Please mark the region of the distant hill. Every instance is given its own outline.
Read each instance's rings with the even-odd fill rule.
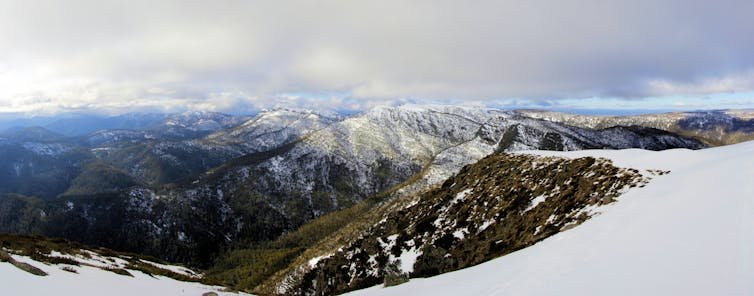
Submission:
[[[659,129],[698,139],[709,145],[715,146],[733,144],[751,140],[754,140],[754,110],[724,110],[685,112],[624,116],[596,116],[582,115],[536,110],[520,110],[516,112],[527,117],[536,118],[569,125],[596,129],[613,127],[635,125]]]

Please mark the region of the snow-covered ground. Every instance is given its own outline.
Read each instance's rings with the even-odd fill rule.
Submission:
[[[620,197],[618,202],[604,207],[601,214],[572,229],[553,236],[533,246],[473,267],[425,279],[414,279],[402,285],[386,288],[379,286],[351,293],[355,295],[754,295],[754,141],[741,144],[695,151],[677,149],[657,152],[632,149],[614,151],[598,150],[567,152],[550,152],[532,151],[524,153],[570,157],[597,156],[612,159],[618,166],[645,169],[671,170],[669,175],[656,175],[646,187],[633,189]]]
[[[132,276],[121,275],[92,266],[52,265],[32,260],[28,257],[13,255],[12,257],[18,261],[30,264],[46,272],[48,276],[37,276],[26,272],[6,262],[0,262],[0,295],[55,295],[59,296],[74,295],[108,295],[112,296],[123,295],[176,295],[199,296],[212,291],[218,295],[248,295],[221,291],[225,288],[205,285],[192,282],[184,282],[161,276],[151,276],[139,271],[127,270]],[[70,268],[76,271],[76,273],[63,270],[63,267]],[[168,266],[173,269],[180,267]]]

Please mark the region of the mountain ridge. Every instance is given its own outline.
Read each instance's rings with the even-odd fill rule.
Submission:
[[[259,291],[264,294],[307,295],[328,295],[371,286],[387,280],[389,276],[429,276],[473,265],[527,246],[556,233],[575,226],[589,218],[599,206],[613,202],[628,187],[645,186],[650,180],[635,170],[617,168],[605,159],[583,158],[569,160],[553,158],[544,158],[496,153],[468,166],[436,188],[401,202],[386,214],[370,228],[348,240],[346,244],[309,259],[303,266],[292,265],[286,273],[273,277],[278,281],[263,284]],[[531,180],[531,184],[525,185],[519,180]]]
[[[274,239],[328,213],[348,208],[410,180],[391,194],[395,196],[418,193],[452,176],[465,165],[475,162],[499,149],[507,130],[524,130],[511,138],[512,145],[501,149],[507,151],[542,148],[569,150],[577,149],[647,147],[642,141],[647,141],[659,149],[679,147],[702,148],[702,143],[684,137],[654,132],[642,133],[631,129],[617,130],[608,136],[604,132],[522,117],[512,112],[486,108],[450,106],[414,106],[380,107],[363,114],[339,118],[333,118],[311,111],[277,109],[264,113],[228,129],[208,134],[200,138],[161,138],[160,133],[122,130],[110,134],[96,133],[98,139],[76,146],[94,155],[75,163],[80,171],[70,174],[73,178],[88,169],[91,182],[81,179],[77,190],[40,204],[27,199],[0,200],[0,206],[27,207],[45,212],[46,217],[32,217],[35,211],[27,211],[7,227],[28,230],[26,221],[37,221],[34,232],[70,238],[91,244],[158,255],[166,259],[207,267],[218,252],[243,240],[258,242]],[[133,181],[113,182],[106,186],[114,191],[81,190],[98,181],[90,176],[117,176],[121,173],[130,175]],[[259,140],[259,144],[245,146],[247,136]],[[119,229],[118,233],[103,235],[109,229]],[[101,165],[88,165],[95,160]]]
[[[656,173],[644,188],[628,190],[617,202],[603,207],[601,214],[568,231],[559,233],[532,246],[472,267],[427,278],[416,278],[394,287],[374,286],[367,289],[353,291],[344,295],[519,295],[602,294],[619,295],[701,295],[710,294],[747,295],[754,291],[754,286],[749,279],[754,269],[754,260],[748,255],[753,238],[751,232],[751,194],[754,190],[748,180],[754,166],[749,155],[754,149],[754,142],[749,142],[694,151],[678,149],[655,152],[636,149],[618,150],[588,150],[567,152],[527,151],[521,153],[547,157],[553,156],[574,159],[585,157],[600,157],[612,160],[616,166],[637,168],[643,174],[651,170]]]

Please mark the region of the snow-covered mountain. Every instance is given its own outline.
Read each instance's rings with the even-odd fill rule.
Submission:
[[[230,128],[242,123],[247,119],[245,116],[235,116],[223,113],[202,111],[194,111],[192,112],[186,112],[178,114],[170,114],[166,116],[161,123],[150,128],[151,129],[158,130],[168,128],[177,128],[186,129],[192,131],[215,131]]]
[[[344,119],[339,114],[324,112],[317,112],[310,110],[286,109],[276,109],[272,110],[265,110],[242,124],[233,128],[219,131],[208,136],[205,141],[217,145],[239,146],[243,154],[266,151],[278,147],[285,143],[295,141],[310,133],[324,128],[333,123]]]
[[[359,116],[351,117],[310,134],[302,140],[265,153],[253,154],[216,169],[169,195],[175,200],[189,201],[203,225],[226,225],[216,229],[232,242],[243,236],[266,240],[276,237],[280,233],[292,231],[305,222],[331,211],[346,208],[371,196],[387,192],[391,198],[420,192],[450,177],[466,164],[473,163],[497,150],[531,149],[535,148],[554,149],[611,148],[641,147],[659,149],[679,147],[698,148],[702,146],[699,142],[660,131],[648,129],[612,129],[604,131],[577,128],[526,118],[498,110],[447,106],[403,106],[378,108]],[[516,147],[502,145],[506,132],[516,127],[526,127],[531,133],[510,136],[510,142],[518,143]],[[635,139],[645,140],[657,146],[645,146]],[[550,146],[540,145],[549,137]],[[193,238],[196,231],[192,230],[187,237]],[[663,137],[676,140],[663,142]],[[243,203],[246,210],[237,205]],[[225,209],[207,211],[201,209]],[[203,217],[213,218],[205,221]]]
[[[422,176],[413,190],[421,190],[449,177],[464,165],[472,163],[497,150],[545,149],[570,150],[589,148],[628,148],[633,147],[659,149],[682,147],[694,149],[704,147],[700,142],[661,131],[625,129],[593,130],[563,126],[558,124],[521,117],[497,110],[451,106],[403,106],[376,108],[360,116],[351,117],[314,130],[298,140],[265,153],[254,154],[218,169],[212,170],[188,186],[179,196],[203,199],[208,199],[219,194],[223,196],[256,195],[264,197],[263,204],[294,227],[306,221],[300,214],[302,209],[307,217],[316,217],[324,213],[350,205],[394,186],[422,172]],[[320,127],[320,121],[315,125],[307,122],[306,127]],[[288,126],[294,126],[301,119],[295,118]]]
[[[522,153],[550,157],[554,156],[577,160],[582,157],[596,157],[608,159],[618,167],[633,168],[644,175],[652,175],[652,179],[646,186],[633,188],[619,197],[616,202],[598,208],[600,213],[577,227],[554,235],[526,248],[475,266],[424,279],[417,278],[393,287],[378,286],[353,292],[348,295],[637,295],[754,295],[754,283],[750,280],[754,271],[754,234],[754,210],[752,198],[754,187],[750,181],[754,176],[754,141],[740,144],[694,151],[679,149],[656,152],[635,149],[614,151],[592,150],[569,152],[526,151]],[[507,218],[496,223],[508,223]],[[481,196],[468,195],[476,200]]]
[[[267,151],[297,140],[311,132],[322,128],[340,119],[337,115],[319,113],[311,111],[279,109],[264,111],[242,123],[236,122],[239,117],[231,117],[223,114],[207,113],[173,115],[168,119],[168,129],[134,130],[106,130],[95,132],[86,136],[85,141],[103,161],[128,172],[141,181],[150,184],[159,184],[175,182],[185,178],[197,175],[231,160],[251,153]],[[195,125],[208,120],[222,122],[222,127],[214,131],[202,129]],[[179,133],[180,130],[189,131],[185,134]],[[211,119],[220,116],[216,121]]]
[[[516,113],[526,117],[541,119],[573,126],[601,129],[617,126],[629,126],[634,125],[655,128],[687,136],[696,138],[710,145],[724,145],[737,143],[745,141],[754,140],[754,110],[725,110],[669,113],[628,116],[593,116],[534,110],[517,110]]]
[[[475,107],[406,105],[376,108],[362,114],[346,117],[306,110],[277,109],[265,111],[244,122],[212,132],[198,129],[186,137],[155,130],[110,130],[95,132],[83,137],[65,138],[48,144],[66,143],[89,156],[84,159],[62,159],[78,169],[65,174],[45,175],[51,180],[63,180],[45,199],[15,194],[0,195],[1,231],[41,234],[71,239],[89,244],[151,255],[173,262],[180,262],[209,269],[228,248],[253,246],[276,239],[322,217],[357,207],[366,211],[385,202],[424,192],[456,174],[465,166],[497,152],[528,149],[576,150],[589,148],[612,149],[637,147],[657,150],[682,147],[696,149],[704,146],[701,142],[661,130],[629,126],[604,129],[577,127],[523,116],[514,112]],[[265,276],[283,269],[307,246],[294,246],[286,259],[267,269]],[[0,146],[35,142],[14,140],[9,136]],[[267,278],[259,277],[242,288],[251,288]],[[176,127],[186,131],[190,127],[175,123]],[[214,269],[227,270],[236,267],[221,266]],[[339,222],[331,225],[328,231],[337,229]],[[2,169],[12,173],[12,165]],[[228,285],[236,286],[238,282],[228,281]],[[7,193],[24,193],[13,189]]]

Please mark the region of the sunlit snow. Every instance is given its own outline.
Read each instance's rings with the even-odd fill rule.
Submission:
[[[409,283],[387,288],[380,286],[353,292],[352,295],[754,295],[754,181],[754,141],[741,144],[697,151],[679,149],[655,152],[634,149],[613,151],[593,150],[570,152],[524,152],[569,157],[592,156],[611,158],[618,166],[640,169],[659,169],[672,171],[667,175],[658,175],[644,188],[635,188],[620,197],[618,202],[602,207],[602,214],[594,217],[576,228],[555,235],[533,246],[473,267],[425,279],[411,279]]]

